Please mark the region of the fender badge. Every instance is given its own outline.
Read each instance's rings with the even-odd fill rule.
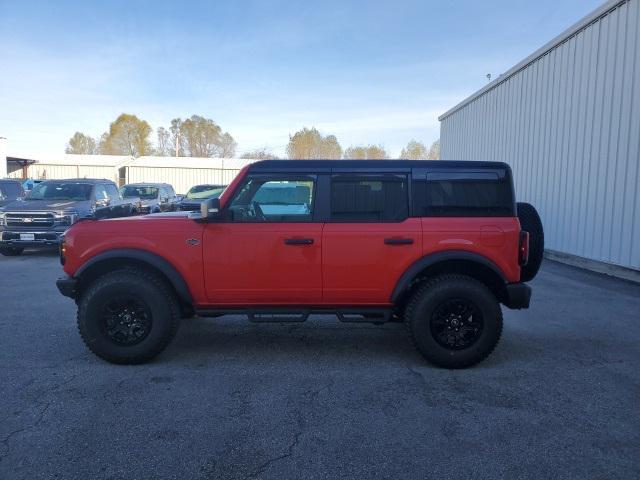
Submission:
[[[200,244],[200,241],[196,239],[192,238],[188,239],[186,241],[187,244],[192,246],[196,246]]]

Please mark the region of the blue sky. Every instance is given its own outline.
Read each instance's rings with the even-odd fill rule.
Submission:
[[[440,135],[437,116],[485,84],[485,75],[502,73],[602,3],[596,0],[420,1],[416,0],[362,1],[118,1],[0,1],[0,136],[8,137],[10,154],[62,153],[69,137],[77,130],[98,137],[121,112],[133,113],[148,121],[153,128],[168,126],[172,118],[199,114],[213,119],[238,141],[238,153],[264,147],[282,156],[289,136],[303,126],[315,126],[326,134],[335,134],[343,147],[359,144],[381,144],[395,157],[411,138],[430,143]]]

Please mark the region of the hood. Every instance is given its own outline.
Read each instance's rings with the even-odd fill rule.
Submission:
[[[13,211],[17,212],[22,211],[58,211],[75,210],[79,212],[91,210],[92,204],[91,200],[81,201],[59,200],[23,200],[21,201],[12,201],[3,206],[3,211]]]
[[[180,204],[185,205],[199,205],[204,201],[208,199],[190,199],[184,198],[180,203]]]
[[[134,216],[121,217],[101,219],[100,222],[143,222],[151,220],[166,219],[187,219],[192,212],[186,211],[172,211],[170,212],[164,212],[158,213],[139,216],[138,215]]]

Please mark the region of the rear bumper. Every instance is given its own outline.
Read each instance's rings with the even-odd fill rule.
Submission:
[[[56,285],[61,294],[64,296],[74,299],[76,298],[77,290],[77,280],[68,276],[64,276],[66,277],[61,277],[56,281]]]
[[[506,284],[506,299],[505,297],[504,305],[511,309],[525,309],[529,307],[532,290],[530,286],[524,283]]]

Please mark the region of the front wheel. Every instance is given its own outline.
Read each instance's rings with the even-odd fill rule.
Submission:
[[[437,366],[453,369],[465,368],[481,362],[494,350],[501,336],[503,321],[499,303],[491,291],[482,283],[470,277],[462,275],[443,275],[429,280],[420,286],[409,302],[405,311],[405,321],[415,345],[425,358]]]
[[[0,247],[0,254],[4,256],[18,256],[22,254],[25,248],[21,247]]]
[[[152,359],[164,350],[176,333],[180,318],[180,311],[174,294],[166,283],[162,279],[151,273],[144,270],[131,268],[111,272],[100,277],[91,283],[81,296],[78,307],[78,327],[83,341],[94,354],[110,362],[120,364],[139,364]]]

